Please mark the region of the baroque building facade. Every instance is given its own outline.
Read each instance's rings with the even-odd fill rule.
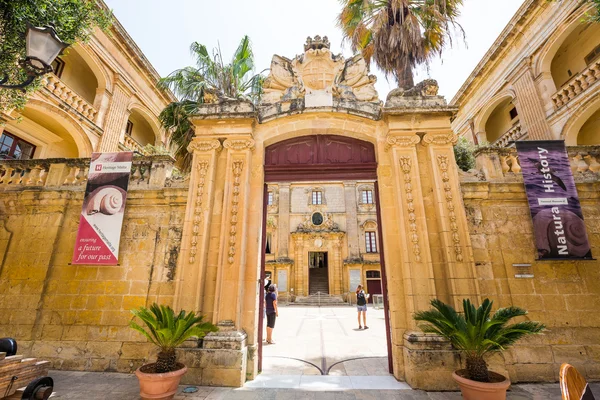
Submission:
[[[290,300],[299,301],[301,297],[318,294],[336,296],[345,301],[360,283],[370,295],[382,294],[381,275],[378,246],[377,220],[374,181],[316,182],[269,184],[267,196],[267,234],[265,246],[266,258],[266,278],[276,284],[279,292]]]
[[[456,133],[476,143],[507,147],[517,140],[564,139],[567,145],[600,145],[600,24],[588,21],[586,15],[595,11],[591,2],[575,1],[550,1],[526,0],[457,93],[451,103],[459,107],[459,111],[452,125]]]
[[[129,150],[143,153],[145,145],[164,146],[168,139],[158,120],[158,115],[166,105],[175,100],[170,92],[157,89],[158,74],[116,18],[108,32],[95,29],[88,42],[72,44],[53,64],[54,72],[43,77],[42,88],[33,94],[23,110],[10,110],[0,115],[0,159],[11,159],[22,160],[33,159],[89,157],[94,150],[104,152]],[[101,0],[98,6],[107,8]]]
[[[92,150],[111,151],[128,148],[128,135],[141,144],[164,142],[164,133],[135,135],[137,110],[156,129],[156,115],[172,97],[153,88],[157,76],[118,24],[110,37],[97,31],[89,44],[75,46],[64,62],[77,52],[95,74],[96,83],[85,89],[67,78],[47,77],[52,84],[34,95],[25,110],[21,127],[7,114],[4,130],[36,147],[31,160],[0,160],[0,329],[3,335],[16,337],[25,355],[48,359],[56,369],[132,372],[155,357],[155,346],[129,327],[132,309],[158,302],[178,309],[197,310],[221,329],[177,351],[189,369],[184,383],[238,386],[260,374],[263,284],[268,272],[286,296],[302,297],[316,291],[341,296],[359,282],[379,281],[383,291],[390,372],[413,387],[430,390],[456,389],[450,373],[462,364],[459,356],[444,340],[420,333],[412,315],[428,308],[433,297],[460,308],[463,299],[493,299],[495,307],[520,306],[529,310],[528,318],[544,322],[550,329],[543,335],[528,339],[489,360],[493,370],[506,374],[513,382],[556,381],[561,362],[573,363],[590,379],[600,378],[600,319],[595,312],[600,302],[597,261],[536,261],[535,241],[518,160],[513,149],[488,149],[477,154],[478,171],[460,174],[454,160],[453,146],[458,134],[494,141],[502,136],[503,129],[486,120],[506,99],[499,90],[508,90],[528,138],[569,137],[558,130],[581,133],[598,101],[595,70],[570,70],[579,86],[561,92],[562,106],[531,99],[552,75],[532,73],[532,59],[510,52],[515,47],[560,49],[571,33],[580,30],[580,2],[526,1],[511,24],[450,106],[438,95],[436,83],[428,80],[407,91],[393,91],[383,103],[378,97],[364,60],[358,55],[347,59],[331,52],[326,38],[309,38],[302,53],[292,59],[274,55],[262,104],[220,98],[201,106],[193,121],[196,134],[188,149],[194,157],[188,178],[172,176],[173,161],[169,156],[134,159],[117,266],[71,265],[85,185],[86,158]],[[569,153],[593,254],[600,254],[599,146],[577,146]],[[325,287],[311,288],[311,270],[328,270]],[[532,33],[539,31],[556,39],[549,45]],[[553,128],[555,119],[565,124],[542,135],[544,123]],[[509,76],[506,65],[522,66]],[[42,162],[39,157],[63,157]],[[547,85],[550,99],[556,90]],[[128,119],[134,126],[127,136]]]

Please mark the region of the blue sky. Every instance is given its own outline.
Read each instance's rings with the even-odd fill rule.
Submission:
[[[174,70],[192,64],[189,52],[190,42],[197,41],[211,48],[220,45],[225,57],[230,57],[243,35],[248,34],[252,41],[258,71],[268,68],[273,54],[279,54],[290,58],[301,53],[307,36],[321,35],[330,37],[332,52],[351,56],[349,45],[341,46],[341,34],[335,22],[340,6],[338,0],[304,0],[300,2],[287,0],[231,0],[227,1],[189,0],[104,0],[160,74],[164,76]],[[450,100],[523,2],[523,0],[465,0],[460,23],[466,33],[466,44],[456,39],[453,47],[445,52],[442,59],[435,60],[427,71],[424,67],[417,71],[416,82],[430,77],[438,80],[441,94]],[[387,81],[382,73],[374,70],[378,77],[377,88],[382,99],[395,87],[393,80]]]

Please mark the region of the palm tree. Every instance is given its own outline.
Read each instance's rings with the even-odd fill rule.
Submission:
[[[212,103],[227,100],[247,100],[257,102],[262,92],[262,82],[264,78],[261,74],[253,75],[254,65],[254,58],[249,37],[244,35],[229,64],[224,62],[220,47],[213,50],[212,57],[204,45],[194,41],[190,47],[190,51],[195,60],[195,65],[176,70],[166,77],[161,79],[158,83],[158,87],[171,89],[179,100],[168,105],[161,113],[159,118],[164,128],[171,132],[170,141],[176,148],[176,154],[180,167],[187,172],[191,166],[191,154],[187,151],[187,147],[194,136],[194,132],[190,117],[197,112],[199,106],[204,103]]]
[[[434,309],[427,311],[417,312],[413,318],[417,321],[422,321],[428,323],[420,326],[421,330],[426,333],[434,333],[442,336],[451,342],[454,347],[466,355],[466,367],[468,374],[468,379],[481,382],[489,382],[489,372],[484,357],[488,354],[495,351],[504,350],[525,335],[539,333],[545,329],[544,325],[538,322],[530,321],[523,321],[510,325],[506,325],[510,320],[527,314],[526,310],[516,307],[500,308],[490,317],[493,302],[488,299],[484,300],[480,307],[476,309],[469,299],[463,300],[463,308],[464,314],[459,314],[451,307],[436,299],[430,302]]]
[[[459,8],[464,0],[341,0],[342,10],[338,18],[338,25],[343,31],[344,39],[350,42],[353,51],[360,51],[368,63],[372,60],[386,73],[395,77],[399,86],[404,89],[414,86],[412,69],[421,64],[427,64],[436,54],[440,54],[452,39],[451,27],[458,27],[464,36],[464,33],[456,21],[459,15]]]

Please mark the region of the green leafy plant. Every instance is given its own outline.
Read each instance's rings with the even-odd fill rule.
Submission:
[[[9,75],[9,83],[21,83],[26,77],[25,72],[19,67],[18,62],[26,57],[25,35],[28,22],[36,26],[53,25],[62,41],[69,43],[87,40],[93,31],[94,26],[98,26],[102,29],[108,29],[112,22],[112,12],[98,5],[95,0],[0,0],[0,73]],[[0,89],[0,112],[24,106],[29,95],[40,87],[39,78],[35,83],[29,86],[25,92],[18,90]]]
[[[148,308],[142,307],[130,311],[146,325],[145,329],[133,321],[130,322],[130,326],[144,335],[153,343],[160,348],[153,372],[162,373],[177,370],[177,366],[175,348],[180,345],[187,339],[191,337],[203,338],[207,333],[216,331],[219,329],[210,322],[203,322],[203,316],[198,315],[194,312],[187,313],[183,310],[176,314],[171,307],[154,303]]]
[[[353,51],[360,51],[368,63],[372,60],[386,73],[394,76],[401,88],[408,89],[414,86],[413,69],[417,66],[423,64],[427,65],[435,55],[441,54],[448,44],[452,42],[453,28],[460,30],[464,39],[464,33],[457,21],[463,0],[340,0],[342,7],[338,20],[338,25],[342,30],[344,39],[350,43]]]
[[[220,48],[214,49],[211,56],[205,46],[197,42],[192,43],[190,51],[195,60],[196,65],[176,70],[166,77],[161,79],[158,84],[159,88],[167,88],[172,90],[179,100],[168,105],[160,114],[159,118],[164,128],[171,131],[170,144],[174,143],[176,157],[182,170],[186,171],[190,170],[192,155],[186,150],[194,134],[193,125],[189,118],[196,113],[202,103],[215,103],[228,100],[247,100],[256,103],[260,98],[264,76],[260,74],[254,74],[254,56],[249,36],[244,36],[229,63],[224,62]]]
[[[474,144],[469,141],[464,137],[460,136],[457,142],[454,146],[454,153],[456,162],[460,169],[464,171],[468,171],[475,168],[476,163],[475,159],[474,152],[477,148]]]
[[[416,312],[414,320],[427,323],[419,326],[423,332],[437,334],[449,340],[454,347],[465,354],[466,362],[467,378],[478,382],[489,382],[490,378],[485,356],[492,352],[504,350],[525,335],[541,333],[545,328],[542,323],[531,321],[523,321],[507,325],[511,319],[526,315],[527,311],[517,307],[500,308],[492,315],[491,313],[493,302],[486,298],[478,309],[467,299],[463,300],[463,314],[459,314],[455,309],[435,298],[431,303],[433,310]]]

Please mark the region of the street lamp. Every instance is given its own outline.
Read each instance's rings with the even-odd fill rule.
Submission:
[[[55,59],[69,44],[61,41],[57,35],[56,31],[52,26],[36,27],[27,22],[26,45],[26,58],[19,63],[25,71],[27,75],[27,79],[19,85],[5,85],[9,78],[6,74],[0,81],[0,88],[13,89],[19,89],[23,90],[29,85],[38,77],[53,71],[51,64]]]

